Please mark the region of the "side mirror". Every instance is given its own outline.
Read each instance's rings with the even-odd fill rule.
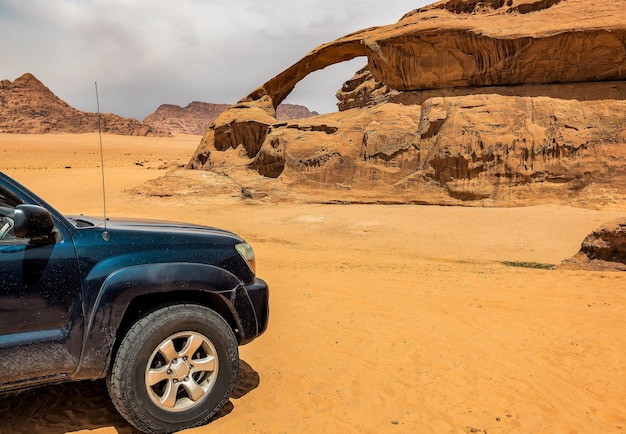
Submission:
[[[45,208],[36,205],[26,204],[22,204],[17,206],[14,212],[14,236],[22,238],[29,238],[40,241],[46,241],[53,232],[55,228],[51,215]]]

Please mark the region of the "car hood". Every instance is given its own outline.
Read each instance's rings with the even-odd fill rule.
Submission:
[[[233,238],[241,240],[239,236],[229,231],[213,227],[196,224],[148,219],[128,218],[107,218],[106,225],[107,230],[116,231],[151,232],[157,233],[182,234],[182,233],[191,234],[195,233],[198,234],[222,236]],[[78,216],[65,216],[79,228],[96,227],[105,227],[103,218],[97,218],[80,215]]]

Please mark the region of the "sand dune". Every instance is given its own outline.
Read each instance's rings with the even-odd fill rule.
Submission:
[[[137,185],[187,161],[200,139],[195,136],[151,139],[104,136],[108,214],[197,222],[232,229],[251,242],[258,256],[258,273],[271,284],[271,320],[267,334],[241,349],[242,369],[235,393],[221,416],[208,425],[187,433],[335,433],[539,433],[618,433],[626,428],[626,277],[623,273],[546,270],[541,265],[555,264],[576,253],[584,236],[603,222],[626,215],[626,209],[596,210],[550,206],[503,209],[405,206],[270,204],[252,201],[142,197],[127,192]],[[101,214],[102,208],[97,135],[0,136],[0,170],[19,179],[65,213]],[[41,388],[0,399],[0,433],[129,433],[134,431],[114,411],[101,381]]]

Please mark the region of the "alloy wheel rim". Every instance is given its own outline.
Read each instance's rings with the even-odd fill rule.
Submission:
[[[145,375],[145,383],[149,397],[156,406],[167,411],[179,411],[188,410],[199,405],[208,395],[215,383],[219,369],[218,356],[214,346],[207,337],[197,332],[187,331],[172,335],[161,342],[149,357]]]

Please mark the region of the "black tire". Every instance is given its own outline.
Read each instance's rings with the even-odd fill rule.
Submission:
[[[152,313],[133,324],[123,339],[115,356],[107,382],[111,400],[121,415],[138,429],[147,433],[168,433],[205,424],[227,403],[235,384],[239,365],[238,345],[232,330],[223,318],[210,309],[198,305],[182,304],[163,308]]]

